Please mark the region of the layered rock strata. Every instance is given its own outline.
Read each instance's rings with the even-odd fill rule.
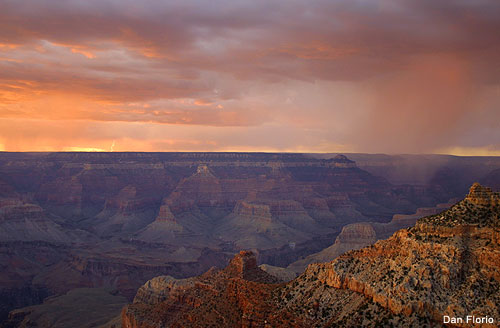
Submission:
[[[198,277],[179,280],[171,277],[158,277],[149,281],[139,289],[133,303],[122,310],[122,327],[128,328],[145,327],[187,327],[191,326],[200,327],[253,327],[257,323],[263,322],[271,309],[266,303],[271,299],[271,292],[276,286],[277,280],[260,269],[257,264],[255,255],[250,252],[242,251],[233,258],[228,266],[223,270],[211,269],[203,275]]]
[[[498,204],[498,194],[475,183],[466,198],[445,212],[419,220],[415,227],[398,231],[392,237],[360,250],[349,252],[330,263],[311,265],[304,276],[316,275],[320,282],[332,287],[357,292],[395,314],[407,316],[414,314],[425,317],[434,322],[442,322],[444,316],[465,318],[467,315],[486,316],[499,319],[500,289],[500,208]],[[496,327],[496,324],[483,326]],[[469,325],[457,324],[464,327]]]
[[[348,252],[329,263],[311,264],[301,276],[285,284],[267,284],[262,281],[270,282],[257,267],[254,255],[249,252],[242,252],[222,271],[211,270],[202,276],[178,282],[169,278],[160,278],[145,285],[137,297],[137,302],[125,308],[122,313],[123,327],[200,327],[204,326],[237,327],[434,327],[446,326],[443,316],[465,318],[470,315],[488,319],[481,327],[497,327],[500,313],[500,208],[497,201],[499,194],[478,185],[473,185],[467,198],[441,213],[420,219],[414,227],[400,230],[388,239],[378,241],[374,245]],[[355,237],[360,230],[373,237],[374,232],[368,225],[363,229],[356,229]],[[471,327],[466,322],[449,325],[455,327]],[[349,228],[344,237],[349,237]]]

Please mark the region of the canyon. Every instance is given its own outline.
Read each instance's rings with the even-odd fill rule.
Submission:
[[[77,308],[79,297],[89,297],[86,288],[104,291],[95,294],[103,298],[122,297],[131,302],[143,284],[156,277],[180,280],[195,277],[214,267],[222,269],[242,250],[251,250],[255,256],[257,265],[263,264],[264,272],[279,268],[295,267],[292,275],[288,272],[277,278],[269,274],[256,274],[277,280],[290,280],[310,263],[331,260],[347,250],[361,247],[387,237],[400,228],[411,226],[419,216],[432,214],[437,205],[466,194],[463,184],[453,185],[456,175],[446,175],[450,170],[466,177],[495,184],[500,163],[496,158],[490,159],[487,166],[466,158],[458,158],[442,167],[434,164],[435,174],[428,174],[429,178],[413,181],[404,166],[395,180],[392,169],[380,169],[385,165],[391,168],[398,167],[402,161],[379,162],[377,155],[361,156],[364,169],[351,159],[343,155],[247,153],[16,153],[0,152],[0,321],[6,325],[43,318],[41,306],[74,301]],[[247,280],[239,276],[237,286]],[[115,309],[108,319],[118,314]]]
[[[364,222],[349,224],[343,227],[340,233],[336,238],[334,243],[330,246],[317,253],[312,254],[304,258],[291,263],[288,267],[283,269],[274,267],[274,270],[283,271],[298,274],[302,273],[310,263],[328,262],[348,251],[362,248],[369,245],[374,244],[377,240],[389,238],[395,231],[412,226],[421,218],[439,213],[454,205],[459,199],[451,199],[450,202],[438,204],[434,207],[424,208],[418,208],[414,214],[395,214],[389,223],[368,222]],[[266,267],[266,270],[273,270],[273,268]]]
[[[399,230],[390,237],[358,250],[349,251],[330,262],[310,264],[304,273],[288,283],[277,283],[268,278],[256,265],[255,253],[241,251],[223,271],[211,270],[201,276],[184,280],[176,280],[170,277],[158,277],[142,286],[133,302],[122,310],[122,328],[174,327],[409,327],[470,327],[470,324],[444,322],[443,317],[465,318],[469,315],[492,318],[494,322],[485,322],[480,327],[498,327],[500,296],[500,194],[475,183],[466,198],[445,211],[419,219],[414,227]],[[368,228],[366,232],[373,237],[373,232]]]

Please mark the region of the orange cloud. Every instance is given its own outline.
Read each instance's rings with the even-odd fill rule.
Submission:
[[[498,145],[491,145],[480,147],[460,147],[460,146],[441,148],[443,149],[438,149],[433,153],[440,154],[448,154],[458,156],[500,156],[500,144]]]
[[[124,1],[119,4],[108,0],[63,3],[47,0],[24,5],[18,1],[3,2],[0,14],[0,120],[13,123],[23,135],[4,123],[0,136],[6,149],[108,149],[115,138],[119,149],[126,139],[129,146],[147,149],[258,149],[327,151],[349,146],[352,150],[374,152],[432,152],[453,147],[473,150],[493,144],[500,138],[498,86],[500,82],[499,56],[500,4],[493,0],[476,3],[408,0],[397,4],[339,1],[289,2],[285,5],[268,2],[241,1],[206,5],[188,2]],[[158,132],[175,130],[178,138]],[[35,131],[23,129],[22,120]]]
[[[3,51],[15,49],[19,47],[19,45],[17,44],[10,43],[12,44],[4,43],[0,43],[0,51]]]
[[[89,51],[84,50],[79,47],[71,47],[71,52],[74,53],[80,54],[85,56],[86,57],[90,59],[96,58],[96,55]]]
[[[203,99],[196,99],[195,101],[194,99],[194,104],[198,106],[208,106],[213,104],[213,102],[209,100]]]

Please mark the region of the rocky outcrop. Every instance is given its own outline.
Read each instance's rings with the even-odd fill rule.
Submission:
[[[200,164],[197,168],[195,173],[188,177],[182,180],[173,192],[168,197],[164,199],[164,204],[167,204],[175,214],[187,211],[191,211],[197,207],[225,207],[225,202],[220,181],[205,164]]]
[[[420,208],[413,214],[395,214],[389,223],[381,223],[365,222],[350,224],[343,227],[341,232],[337,237],[334,244],[317,253],[314,253],[304,258],[290,264],[287,269],[298,274],[304,271],[309,264],[313,263],[326,262],[331,261],[346,252],[352,250],[356,250],[374,243],[378,240],[387,238],[398,230],[412,226],[416,223],[418,219],[427,216],[442,212],[454,204],[456,200],[450,200],[450,202],[439,204],[434,207],[424,208]]]
[[[168,205],[165,204],[160,207],[159,212],[156,218],[156,221],[163,222],[168,222],[177,223],[177,222],[174,215],[171,211]]]
[[[497,194],[488,189],[475,184],[466,198],[445,212],[419,220],[414,228],[397,232],[390,238],[363,249],[349,252],[329,264],[321,264],[309,267],[306,276],[313,270],[321,271],[318,278],[324,284],[340,289],[345,289],[362,294],[369,299],[394,313],[409,316],[415,313],[436,322],[442,322],[443,315],[464,318],[470,314],[499,318],[499,308],[491,304],[497,304],[500,297],[500,248],[499,239],[500,233],[499,208],[497,204]]]
[[[135,186],[129,185],[120,190],[120,192],[114,197],[106,199],[103,210],[104,212],[109,211],[116,211],[112,214],[120,214],[126,216],[132,215],[136,212],[143,210],[155,205],[156,201],[157,201],[155,197],[139,197],[137,194],[137,190]]]
[[[124,308],[122,312],[122,327],[155,327],[159,325],[169,327],[209,326],[230,327],[253,327],[264,322],[270,311],[266,304],[270,297],[270,293],[276,286],[277,279],[264,272],[257,266],[256,257],[252,252],[242,251],[233,258],[228,266],[223,270],[212,269],[198,277],[180,280],[169,277],[158,277],[148,282],[139,289],[133,303]]]
[[[170,278],[160,284],[160,290],[145,298],[154,300],[154,306],[145,301],[131,304],[122,311],[123,327],[197,327],[201,325],[216,325],[220,327],[289,327],[383,327],[390,326],[406,327],[443,326],[443,316],[466,318],[468,314],[490,318],[482,327],[498,327],[500,291],[500,209],[496,202],[496,194],[482,187],[480,195],[475,184],[466,199],[444,212],[419,219],[415,227],[401,230],[386,240],[381,240],[370,246],[348,252],[329,263],[311,264],[302,275],[286,284],[264,284],[261,277],[252,281],[246,280],[249,273],[256,269],[255,257],[249,252],[242,252],[233,259],[228,267],[221,271],[212,271],[200,277],[176,285]],[[373,227],[364,224],[346,228],[339,240],[353,242],[376,236]],[[452,323],[454,327],[469,327],[470,324]]]
[[[244,248],[262,248],[270,251],[291,244],[301,245],[318,234],[329,233],[335,205],[329,206],[324,199],[332,193],[330,183],[339,188],[356,180],[357,188],[366,188],[364,173],[355,167],[355,163],[345,158],[334,160],[318,160],[301,154],[169,153],[154,154],[138,153],[85,154],[61,153],[1,153],[0,158],[0,242],[8,242],[2,250],[5,254],[0,279],[5,279],[5,288],[14,288],[27,282],[30,287],[32,280],[53,293],[63,293],[75,287],[113,287],[128,296],[132,290],[154,275],[171,274],[177,277],[198,274],[213,265],[225,265],[228,256]],[[27,253],[16,255],[19,240],[28,243],[45,241],[66,247],[67,252],[45,264],[43,255],[33,250],[34,257]],[[31,304],[19,302],[15,306]],[[17,267],[20,262],[26,268]],[[42,266],[33,265],[43,261]]]
[[[234,212],[235,215],[243,216],[247,216],[257,218],[261,218],[265,220],[271,221],[271,214],[269,205],[263,204],[254,204],[248,203],[244,201],[240,201],[235,207]]]
[[[0,220],[0,280],[5,290],[20,291],[25,284],[34,289],[45,288],[51,293],[60,294],[77,287],[112,287],[128,297],[148,279],[158,275],[169,275],[180,278],[201,273],[213,265],[224,266],[229,257],[243,249],[255,249],[268,264],[286,266],[300,258],[327,248],[345,225],[367,221],[387,222],[396,213],[411,213],[419,207],[435,204],[443,197],[438,190],[422,186],[396,186],[359,168],[355,163],[344,156],[323,159],[301,154],[232,153],[0,153],[0,206],[5,214]],[[373,224],[378,239],[380,230]],[[30,304],[19,302],[15,306],[19,307]],[[40,246],[45,242],[52,246]]]
[[[235,205],[235,210],[224,218],[219,225],[214,231],[216,235],[224,236],[224,239],[232,241],[241,249],[250,249],[254,248],[265,249],[273,248],[277,245],[281,246],[291,242],[303,242],[313,236],[309,232],[296,229],[292,224],[287,224],[276,217],[272,216],[269,205],[265,204],[256,204],[243,201]]]
[[[170,276],[160,276],[152,279],[147,282],[138,290],[133,303],[136,304],[144,304],[153,305],[158,304],[166,300],[175,293],[183,292],[190,288],[195,288],[199,279],[197,277],[182,279],[177,279]],[[246,251],[242,251],[234,257],[224,271],[229,277],[264,283],[278,283],[280,280],[268,274],[260,269],[257,265],[256,257],[254,253]],[[203,275],[210,276],[216,274],[218,270],[213,268]]]
[[[141,240],[153,242],[172,242],[185,231],[184,227],[178,223],[174,215],[170,209],[169,205],[163,204],[160,208],[155,220],[143,229],[137,233],[137,238]]]
[[[240,251],[230,262],[228,266],[225,268],[225,272],[229,274],[231,277],[235,277],[243,279],[249,281],[253,281],[263,283],[276,283],[282,281],[267,273],[257,266],[257,259],[254,253],[249,251]]]
[[[370,242],[371,243],[375,242],[376,236],[375,231],[371,225],[366,223],[358,223],[352,224],[347,226],[343,228],[336,240],[340,243],[355,243],[353,244]]]
[[[10,199],[0,199],[0,241],[42,241],[62,243],[80,242],[81,238],[88,237],[88,234],[82,231],[66,229],[52,220],[47,212],[43,210],[40,206],[30,203],[26,203],[19,199],[8,198]]]
[[[142,286],[138,290],[134,298],[133,304],[139,303],[143,304],[152,305],[158,304],[168,299],[171,294],[178,290],[185,290],[194,287],[196,279],[192,278],[182,279],[177,279],[170,276],[158,276],[148,281]]]
[[[374,228],[370,223],[356,223],[345,226],[337,237],[334,244],[318,253],[312,254],[303,259],[297,261],[289,265],[288,269],[298,274],[304,271],[308,264],[312,263],[325,262],[330,261],[350,250],[357,249],[370,245],[376,242],[377,238]]]
[[[500,193],[496,192],[492,192],[491,188],[481,186],[479,183],[474,183],[470,190],[469,194],[467,196],[465,200],[475,205],[483,206],[487,206],[494,207],[500,205]]]

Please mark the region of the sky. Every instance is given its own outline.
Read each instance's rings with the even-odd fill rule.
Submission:
[[[496,0],[323,0],[295,1],[255,0],[207,1],[65,0],[0,0],[0,150],[13,151],[232,151],[410,153],[443,153],[461,155],[500,155],[500,2]]]

